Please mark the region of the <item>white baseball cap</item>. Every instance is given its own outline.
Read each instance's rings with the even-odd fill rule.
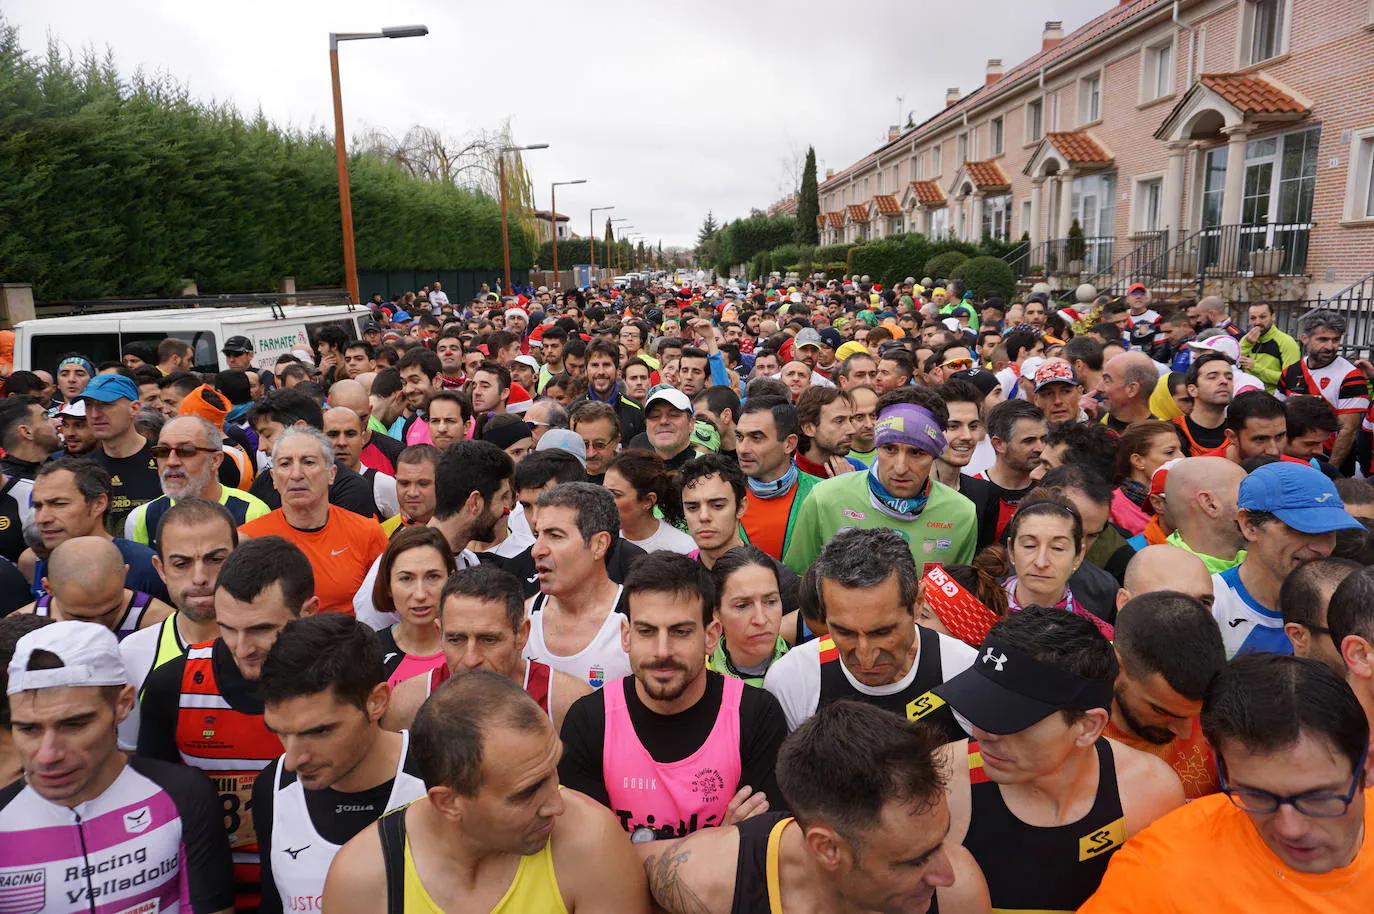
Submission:
[[[113,633],[103,625],[79,621],[59,621],[30,632],[19,639],[7,669],[7,695],[14,695],[25,691],[64,687],[124,686],[129,682],[117,641]],[[47,651],[57,656],[63,666],[51,669],[31,670],[27,668],[35,651]]]
[[[58,415],[64,417],[85,418],[86,414],[86,400],[82,399],[75,399],[77,400],[65,402],[58,411]]]
[[[1189,347],[1197,351],[1214,351],[1223,354],[1233,362],[1237,361],[1240,356],[1238,341],[1227,333],[1223,332],[1205,340],[1194,340],[1187,343]]]
[[[513,362],[519,363],[537,371],[541,368],[538,362],[533,356],[527,355],[521,355],[515,358]]]

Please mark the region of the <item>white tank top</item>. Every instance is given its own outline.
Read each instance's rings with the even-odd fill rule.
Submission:
[[[299,779],[283,787],[284,766],[283,757],[278,759],[274,798],[270,862],[273,879],[284,911],[318,911],[322,909],[322,892],[330,865],[340,846],[327,841],[314,828],[305,800],[305,791]],[[404,806],[426,795],[425,786],[420,779],[404,771],[409,751],[409,730],[400,730],[403,741],[391,792],[383,813]]]
[[[548,649],[543,636],[543,607],[548,597],[542,593],[535,597],[530,609],[530,635],[523,653],[524,658],[539,661],[551,667],[587,682],[598,690],[604,683],[631,674],[631,669],[628,656],[622,646],[620,622],[623,616],[615,611],[623,592],[623,586],[618,586],[605,619],[590,643],[579,652],[565,656],[554,654]]]

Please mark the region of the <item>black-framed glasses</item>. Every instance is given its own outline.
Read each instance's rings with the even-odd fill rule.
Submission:
[[[158,444],[150,447],[150,455],[157,460],[166,460],[174,451],[179,458],[184,460],[192,458],[198,453],[216,453],[221,449],[201,447],[189,444],[181,444],[174,446]]]
[[[1227,781],[1224,761],[1218,756],[1219,789],[1237,807],[1246,812],[1258,814],[1274,814],[1282,805],[1290,805],[1300,814],[1314,818],[1335,818],[1346,814],[1364,778],[1364,771],[1368,753],[1367,747],[1357,761],[1349,788],[1345,794],[1311,793],[1283,796],[1253,788],[1240,788],[1231,786]]]
[[[1299,622],[1300,625],[1314,635],[1322,635],[1331,636],[1332,632],[1330,628],[1304,622]]]

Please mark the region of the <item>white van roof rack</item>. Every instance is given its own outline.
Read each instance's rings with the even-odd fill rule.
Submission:
[[[270,309],[272,317],[279,320],[287,318],[282,306],[345,305],[351,310],[361,307],[351,301],[347,290],[324,290],[292,293],[270,293],[230,294],[211,296],[186,296],[174,298],[74,301],[57,304],[39,305],[36,309],[39,318],[68,317],[95,314],[195,308],[245,308],[262,307]]]

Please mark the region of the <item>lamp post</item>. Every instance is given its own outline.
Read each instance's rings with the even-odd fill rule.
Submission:
[[[612,269],[616,272],[619,272],[619,252],[618,245],[612,245],[616,248],[615,252],[615,262],[614,267],[612,267],[611,256],[610,252],[607,253],[607,267]],[[614,224],[622,222],[628,222],[628,217],[609,218],[608,222],[612,227],[612,242],[616,240]]]
[[[623,243],[634,226],[630,225],[622,226],[617,229],[617,238],[618,242]],[[616,253],[616,269],[618,273],[624,273],[621,257],[621,253],[620,244],[617,244]]]
[[[505,155],[509,152],[513,152],[544,149],[548,148],[548,144],[532,144],[528,145],[508,145],[501,147],[498,156],[498,178],[500,198],[503,260],[504,274],[504,295],[512,295],[508,228],[507,197],[505,174]]]
[[[556,204],[556,186],[565,185],[586,184],[586,179],[573,180],[551,183],[551,214],[552,236],[552,254],[554,277],[554,289],[560,288],[558,258],[558,214]]]
[[[611,205],[607,206],[589,208],[589,254],[591,273],[588,281],[595,281],[596,277],[595,244],[594,213],[598,211],[612,210],[616,206]]]
[[[352,302],[361,302],[357,267],[342,106],[338,54],[338,43],[342,41],[387,38],[423,37],[429,33],[426,25],[412,25],[385,28],[375,33],[329,33],[329,48],[335,129],[336,163],[339,190],[345,275],[345,283]]]

